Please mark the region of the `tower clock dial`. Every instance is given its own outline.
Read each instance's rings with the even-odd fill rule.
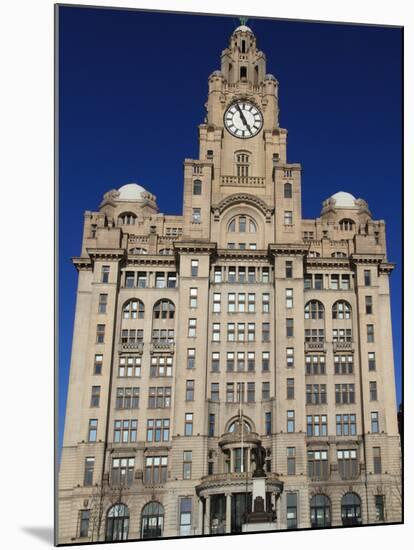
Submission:
[[[224,115],[224,123],[227,130],[235,137],[243,139],[250,138],[256,135],[261,129],[263,125],[263,116],[259,109],[252,103],[248,101],[237,101],[228,107]]]

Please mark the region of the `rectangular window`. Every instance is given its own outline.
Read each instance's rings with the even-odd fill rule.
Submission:
[[[294,348],[290,347],[286,348],[286,364],[287,368],[293,368],[294,366]]]
[[[356,414],[344,414],[342,415],[336,415],[336,436],[342,436],[356,435]]]
[[[269,371],[270,365],[270,353],[268,352],[262,352],[262,371],[266,372]]]
[[[168,356],[160,355],[161,356],[152,355],[151,359],[150,370],[150,378],[163,377],[168,377],[172,376],[173,358],[172,356]]]
[[[119,360],[119,364],[118,375],[120,377],[139,377],[141,374],[141,356],[126,357],[128,356],[121,356]]]
[[[166,283],[165,274],[164,272],[157,272],[155,275],[155,284],[156,288],[164,288],[166,287]]]
[[[93,475],[94,471],[95,459],[94,457],[88,457],[85,459],[84,472],[84,478],[83,485],[86,486],[92,486],[93,484]]]
[[[201,222],[201,208],[193,208],[192,211],[192,222],[197,224]]]
[[[99,294],[99,298],[98,311],[99,314],[105,314],[107,311],[107,304],[108,294]]]
[[[101,271],[101,282],[104,283],[108,283],[109,281],[110,267],[108,266],[102,266]]]
[[[333,290],[338,290],[339,288],[339,275],[331,275],[330,282],[330,288]]]
[[[147,284],[147,273],[145,272],[138,272],[138,288],[146,288]]]
[[[347,449],[343,450],[337,450],[337,454],[338,470],[340,475],[342,479],[352,479],[358,477],[357,451],[354,449]]]
[[[188,451],[183,451],[183,479],[187,480],[191,479],[192,469],[192,451],[190,450],[186,450]]]
[[[221,283],[222,281],[222,269],[220,266],[216,266],[215,268],[214,266],[214,283]]]
[[[231,403],[234,402],[234,383],[227,383],[226,386],[226,401]]]
[[[248,330],[248,334],[247,334],[249,343],[250,342],[254,342],[255,340],[255,323],[248,323],[248,327],[247,325]]]
[[[214,352],[212,353],[212,357],[211,368],[212,372],[219,372],[220,368],[220,353],[218,352]]]
[[[327,436],[327,415],[307,415],[307,437],[314,437]]]
[[[264,283],[269,283],[270,279],[269,267],[264,267],[262,268],[261,277],[261,282]]]
[[[97,434],[98,420],[96,419],[91,419],[89,420],[88,437],[88,442],[96,442],[97,438]]]
[[[152,442],[169,441],[170,421],[169,419],[147,419],[147,441]]]
[[[270,294],[268,293],[263,293],[262,296],[262,312],[265,313],[269,313],[270,311]]]
[[[378,400],[377,389],[377,384],[375,381],[371,381],[369,382],[370,396],[370,400],[372,401],[376,401]]]
[[[189,299],[189,307],[192,308],[197,308],[197,299],[198,289],[196,288],[190,288]]]
[[[378,412],[371,412],[371,432],[374,433],[379,433],[379,419]]]
[[[333,329],[332,336],[333,342],[352,342],[352,329]]]
[[[101,344],[104,343],[105,335],[105,325],[103,324],[98,324],[97,327],[96,338],[96,342],[97,344]]]
[[[134,473],[134,468],[135,462],[134,458],[112,458],[111,473],[111,479],[112,485],[119,486],[131,486],[133,481]]]
[[[233,372],[235,367],[235,359],[234,352],[227,352],[227,359],[226,368],[227,372]]]
[[[254,267],[248,267],[248,283],[255,283],[256,281],[256,268]],[[252,244],[250,244],[250,249],[256,249],[256,245],[254,245],[254,248],[252,248]]]
[[[272,419],[271,412],[266,412],[265,415],[265,434],[267,435],[271,435],[272,431]]]
[[[385,510],[384,502],[385,498],[384,495],[375,495],[375,499],[376,517],[376,521],[380,522],[384,521],[385,517],[384,508]]]
[[[245,353],[243,352],[237,352],[237,371],[244,371],[245,369]]]
[[[246,281],[246,268],[244,267],[239,267],[238,270],[238,282],[241,283],[245,283]]]
[[[296,448],[294,447],[288,447],[287,450],[287,475],[296,475]]]
[[[286,500],[287,529],[297,529],[297,493],[287,493]]]
[[[371,270],[364,270],[364,285],[367,286],[371,286]]]
[[[221,293],[214,293],[213,296],[213,312],[216,313],[220,313],[221,311]]]
[[[336,404],[351,404],[355,403],[355,388],[354,384],[335,384],[335,400]]]
[[[248,352],[247,355],[247,368],[248,372],[254,372],[255,370],[255,352]]]
[[[294,378],[289,378],[286,380],[287,384],[287,399],[294,399],[295,393]]]
[[[293,289],[289,288],[285,290],[286,294],[286,308],[288,309],[292,309],[293,307]]]
[[[286,210],[285,212],[284,210],[284,224],[285,226],[289,226],[293,225],[293,212],[291,211]]]
[[[188,320],[188,337],[192,337],[190,338],[196,337],[196,332],[197,320],[193,318],[192,318]]]
[[[139,406],[139,387],[130,388],[132,387],[126,388],[120,387],[122,388],[117,388],[116,393],[116,409],[137,409]]]
[[[237,323],[237,340],[240,342],[244,342],[245,340],[245,323]]]
[[[245,293],[239,293],[238,296],[238,311],[239,313],[243,313],[245,312],[246,302],[246,297]]]
[[[306,375],[316,375],[321,374],[321,375],[325,374],[325,355],[321,354],[306,354],[305,359],[305,369]]]
[[[100,402],[100,398],[101,386],[92,386],[91,395],[90,407],[99,407]]]
[[[264,382],[262,382],[262,399],[265,400],[270,398],[270,382],[266,381]]]
[[[136,442],[137,438],[137,420],[115,420],[114,425],[114,443],[121,443]]]
[[[290,433],[294,433],[295,431],[295,411],[291,410],[288,410],[287,413],[287,432]]]
[[[145,456],[145,472],[144,483],[149,485],[154,484],[166,483],[167,479],[168,457],[166,456]]]
[[[214,401],[218,402],[219,400],[219,383],[211,383],[211,400]]]
[[[347,275],[343,274],[345,275],[341,275],[341,289],[344,290],[350,290],[350,276],[346,274]]]
[[[228,282],[232,282],[232,283],[236,282],[236,267],[232,266],[229,266],[228,269]]]
[[[380,474],[382,473],[381,454],[381,448],[379,447],[374,447],[373,450],[373,460],[374,474]]]
[[[285,277],[288,279],[293,278],[293,262],[291,261],[286,261],[285,264]]]
[[[192,498],[180,498],[180,536],[187,536],[192,534]]]
[[[307,452],[308,478],[315,480],[326,480],[328,477],[328,452],[324,450],[313,450]]]
[[[236,294],[234,293],[229,293],[228,296],[228,309],[227,309],[229,313],[233,313],[236,312]]]
[[[193,380],[187,380],[186,383],[186,401],[193,401],[194,399],[194,391],[195,381]]]
[[[270,342],[270,323],[266,322],[264,323],[262,323],[262,341],[265,342]]]
[[[367,342],[370,343],[374,342],[374,325],[372,324],[367,324]]]
[[[323,290],[323,275],[321,274],[316,274],[314,278],[314,288],[317,290]]]
[[[220,340],[220,323],[213,323],[212,336],[212,340],[215,342],[219,342]]]
[[[88,537],[89,535],[89,528],[90,514],[90,510],[81,510],[80,513],[80,524],[79,537]]]
[[[368,352],[368,367],[369,371],[375,371],[376,369],[376,361],[375,352]]]
[[[227,340],[230,341],[235,341],[235,323],[227,323]]]
[[[169,408],[171,405],[171,387],[149,387],[149,393],[148,408],[152,409],[157,408]]]
[[[176,272],[168,272],[167,277],[167,288],[176,288],[177,279],[177,275]]]
[[[319,405],[320,404],[326,404],[327,400],[326,395],[326,384],[306,384],[306,404],[312,405],[313,404]]]
[[[103,356],[102,354],[96,354],[95,357],[94,361],[94,365],[93,374],[96,375],[100,375],[102,374]]]
[[[293,318],[287,318],[286,321],[286,336],[289,337],[293,337],[294,333],[294,322]]]
[[[192,436],[193,434],[193,413],[185,413],[185,418],[184,435],[187,436]]]
[[[215,433],[215,414],[209,414],[209,429],[208,433],[209,437],[214,437]]]
[[[193,181],[193,195],[201,195],[202,193],[202,184],[201,180],[197,179]]]
[[[334,354],[334,370],[335,374],[353,374],[353,355],[349,354],[345,355],[340,355]]]
[[[199,264],[198,260],[193,260],[195,259],[191,260],[191,276],[193,277],[197,277],[198,275],[198,270]]]
[[[250,403],[254,402],[255,400],[255,383],[253,382],[248,382],[247,385],[247,402]]]
[[[195,362],[196,352],[195,348],[188,348],[187,351],[187,368],[190,369],[194,369],[195,367]]]
[[[365,296],[365,313],[368,314],[372,314],[373,312],[373,307],[372,296]]]

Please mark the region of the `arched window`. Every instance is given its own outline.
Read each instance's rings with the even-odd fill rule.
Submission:
[[[227,432],[228,431],[229,433],[233,433],[240,424],[240,420],[238,419],[236,419],[229,424]],[[244,418],[243,420],[243,424],[244,428],[247,432],[251,432],[252,430],[251,426]]]
[[[155,303],[153,311],[155,319],[173,319],[175,314],[175,306],[172,301],[166,299],[162,299]]]
[[[341,219],[339,223],[339,227],[341,231],[349,231],[353,230],[354,226],[354,221],[350,219]]]
[[[202,193],[202,184],[201,180],[197,179],[193,181],[193,195],[201,195]]]
[[[160,249],[159,252],[160,255],[173,255],[174,252],[173,249],[167,248],[163,248],[165,249]]]
[[[134,225],[137,216],[133,213],[129,212],[121,213],[118,219],[119,225]]]
[[[341,300],[336,302],[335,302],[332,308],[332,318],[335,319],[351,319],[351,307],[349,303],[345,301]]]
[[[284,198],[292,198],[292,184],[288,182],[287,181],[284,185]]]
[[[233,218],[230,222],[228,226],[228,232],[249,233],[257,233],[257,226],[255,221],[249,216],[244,215],[240,215]]]
[[[309,257],[320,257],[320,253],[316,251],[310,251],[308,254]]]
[[[236,173],[237,177],[249,177],[250,158],[250,154],[245,151],[240,151],[235,153]]]
[[[329,498],[326,495],[321,494],[312,496],[310,505],[311,521],[311,528],[320,527],[330,527],[331,523],[331,506]]]
[[[129,253],[130,252],[132,254],[147,254],[147,250],[144,248],[137,247],[130,249]]]
[[[163,532],[164,518],[164,507],[158,502],[154,501],[146,504],[142,510],[141,523],[141,539],[149,539],[162,537]]]
[[[348,492],[342,497],[341,504],[341,510],[342,522],[344,526],[357,525],[361,525],[362,521],[361,512],[361,499],[357,494],[352,492]]]
[[[317,300],[313,300],[308,302],[305,306],[305,310],[304,311],[305,315],[305,319],[323,319],[324,317],[324,307],[322,303]]]
[[[125,304],[122,311],[122,315],[123,319],[143,319],[145,310],[144,305],[142,301],[137,299],[132,299]]]
[[[344,252],[338,251],[331,253],[331,257],[336,258],[340,258],[347,257],[347,254]]]
[[[106,530],[105,541],[112,541],[127,540],[128,536],[129,522],[129,511],[127,506],[123,504],[119,503],[111,507],[107,513]]]

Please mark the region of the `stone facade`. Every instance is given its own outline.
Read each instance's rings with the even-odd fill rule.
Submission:
[[[135,183],[106,193],[97,212],[86,211],[81,255],[73,260],[79,275],[67,410],[59,480],[59,543],[232,532],[241,532],[246,511],[251,512],[252,475],[257,448],[265,448],[266,513],[273,515],[276,529],[401,521],[400,446],[397,422],[390,308],[389,277],[394,265],[387,261],[384,221],[374,221],[365,201],[340,191],[324,202],[320,217],[310,220],[301,217],[301,165],[287,162],[287,131],[278,125],[278,81],[266,71],[266,59],[249,27],[240,26],[232,34],[228,48],[222,52],[221,69],[210,75],[206,119],[199,127],[199,159],[185,159],[183,216],[159,214],[155,196]]]

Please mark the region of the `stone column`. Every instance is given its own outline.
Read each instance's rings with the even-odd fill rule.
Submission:
[[[233,450],[232,448],[228,449],[230,450],[230,473],[234,471],[234,467],[233,460],[234,459],[233,454]]]
[[[205,499],[206,503],[206,507],[204,521],[204,534],[210,534],[210,495],[207,495]]]
[[[226,493],[226,533],[231,533],[231,500],[232,494],[230,493]]]
[[[198,534],[201,535],[204,533],[202,531],[203,527],[203,503],[201,497],[198,502]]]

